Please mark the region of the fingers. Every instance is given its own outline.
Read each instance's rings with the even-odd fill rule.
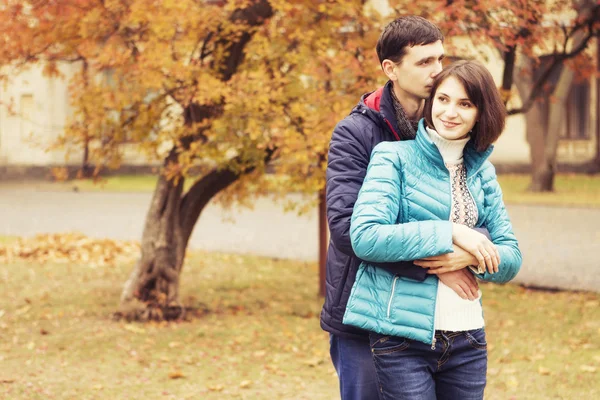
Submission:
[[[450,272],[460,271],[458,270],[462,269],[466,267],[461,267],[454,265],[448,265],[446,266],[442,266],[431,268],[430,267],[426,274],[433,274],[438,275]]]
[[[484,250],[483,255],[484,253],[485,267],[490,274],[493,274],[494,272],[494,262],[493,258],[488,251],[489,250]]]
[[[479,292],[478,294],[479,287],[477,282],[473,274],[468,271],[467,272],[466,269],[464,274],[466,278],[466,283],[467,287],[466,291],[469,293],[470,292],[471,297],[468,299],[473,300],[477,299]]]
[[[432,275],[437,275],[449,272],[451,272],[453,271],[449,268],[451,267],[439,267],[441,268],[430,269],[425,273]]]
[[[430,268],[427,272],[427,274],[431,274],[438,275],[450,272],[453,272],[457,270],[455,267],[451,266],[441,266],[443,267],[435,268]]]
[[[500,258],[499,253],[496,247],[493,243],[489,242],[486,247],[485,251],[488,254],[485,256],[487,269],[490,274],[493,274],[499,271]]]
[[[448,253],[440,255],[437,256],[425,257],[421,259],[414,261],[439,261],[448,260],[449,258],[449,254],[453,254],[451,253]]]
[[[463,280],[465,281],[460,281],[457,285],[455,291],[461,298],[473,301],[477,299],[478,295],[478,291],[475,285],[471,284],[471,282],[467,279]]]
[[[473,254],[477,260],[478,264],[481,268],[486,269],[487,267],[486,261],[484,255],[481,250],[477,249]]]
[[[425,268],[438,268],[442,266],[441,262],[437,261],[426,261],[419,260],[412,262],[416,265]]]
[[[469,299],[469,296],[462,287],[458,284],[452,289],[463,299]]]

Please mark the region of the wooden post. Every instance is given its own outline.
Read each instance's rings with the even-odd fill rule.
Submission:
[[[595,173],[600,169],[600,38],[596,38],[597,46],[596,53],[596,69],[598,73],[595,78],[596,84],[596,142],[596,155],[594,163],[595,163]]]
[[[325,189],[323,188],[318,195],[318,204],[319,234],[318,238],[319,242],[319,296],[325,296],[326,264],[328,241],[328,231],[326,213],[326,202]]]

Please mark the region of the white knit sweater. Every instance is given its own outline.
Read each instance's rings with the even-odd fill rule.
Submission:
[[[454,140],[448,140],[442,137],[435,131],[428,128],[427,131],[431,140],[435,143],[441,154],[445,164],[450,173],[452,196],[452,209],[450,217],[451,222],[463,224],[473,228],[477,220],[477,209],[473,199],[466,186],[466,171],[463,164],[463,150],[469,138]],[[480,328],[484,326],[483,314],[480,300],[481,290],[477,300],[473,301],[462,299],[450,288],[440,281],[438,287],[434,326],[436,330],[455,331],[462,331]]]

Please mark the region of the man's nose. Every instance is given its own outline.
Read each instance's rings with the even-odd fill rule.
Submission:
[[[441,61],[437,61],[439,62],[435,63],[435,68],[431,75],[433,79],[434,78],[439,74],[443,68],[442,63]]]

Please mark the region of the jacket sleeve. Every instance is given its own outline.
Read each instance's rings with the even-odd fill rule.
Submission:
[[[504,283],[511,280],[516,276],[520,269],[522,264],[522,256],[515,236],[513,232],[511,223],[502,198],[502,192],[496,176],[495,170],[492,164],[488,162],[489,165],[482,171],[484,198],[485,219],[484,224],[488,229],[492,241],[496,246],[500,255],[500,260],[499,271],[494,274],[490,274],[486,272],[482,274],[476,274],[477,277],[485,281],[500,283]]]
[[[381,143],[375,147],[364,182],[355,205],[351,223],[350,235],[353,248],[358,257],[367,261],[382,262],[393,260],[412,260],[449,253],[453,251],[452,234],[452,224],[448,221],[437,220],[396,223],[399,214],[402,195],[401,176],[401,161],[395,149],[396,143]]]
[[[343,120],[335,127],[331,139],[328,156],[328,164],[326,172],[326,204],[328,224],[330,232],[330,239],[337,249],[349,256],[361,258],[355,254],[351,244],[349,231],[353,209],[359,192],[365,177],[371,153],[371,143],[373,132],[368,131],[373,127],[360,124],[360,117],[351,117]],[[423,268],[416,266],[411,262],[390,259],[388,263],[376,264],[402,276],[422,281],[428,276]]]
[[[353,207],[364,179],[369,161],[370,152],[363,140],[367,132],[361,132],[360,128],[351,117],[347,117],[338,124],[334,129],[330,143],[326,176],[326,205],[328,222],[331,238],[337,249],[350,256],[355,256],[350,242],[349,231]]]

